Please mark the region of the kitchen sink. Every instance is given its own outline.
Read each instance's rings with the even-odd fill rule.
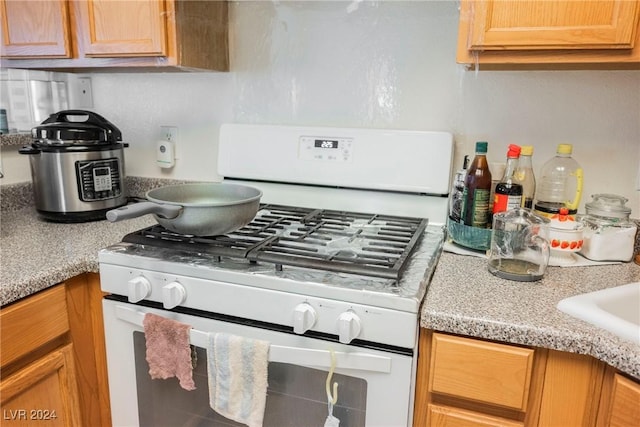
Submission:
[[[565,298],[558,303],[557,308],[561,311],[613,333],[623,339],[640,344],[640,281],[619,286]]]

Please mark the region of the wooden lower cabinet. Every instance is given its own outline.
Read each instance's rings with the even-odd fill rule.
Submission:
[[[6,378],[1,379],[0,392],[2,407],[2,425],[11,426],[30,426],[42,423],[51,426],[80,426],[81,421],[75,373],[75,361],[73,355],[73,344],[68,344],[36,360]]]
[[[598,414],[598,427],[619,427],[640,426],[640,383],[632,380],[616,372],[615,369],[608,367],[603,387],[603,391]]]
[[[449,427],[517,427],[522,426],[522,422],[513,421],[503,418],[487,415],[477,412],[451,407],[429,404],[427,413],[430,425]]]
[[[111,426],[111,416],[110,407],[102,308],[102,293],[98,274],[88,273],[65,281],[67,307],[70,326],[70,338],[74,345],[74,353],[78,368],[77,373],[77,381],[80,394],[79,400],[82,411],[82,426]]]
[[[579,426],[640,426],[640,384],[622,375],[614,369],[590,356],[495,342],[448,334],[421,329],[420,336],[414,421],[414,426],[474,427],[489,426],[527,427],[532,426],[556,427]]]
[[[1,426],[20,426],[45,425],[52,426],[110,426],[111,422],[105,357],[101,302],[102,295],[97,274],[83,274],[4,307],[0,311],[0,369]]]

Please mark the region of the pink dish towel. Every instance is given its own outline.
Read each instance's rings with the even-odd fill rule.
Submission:
[[[146,312],[143,322],[146,342],[146,359],[149,365],[149,373],[152,379],[165,379],[177,377],[182,388],[190,391],[196,389],[192,374],[193,369],[191,356],[190,339],[189,334],[192,326]]]

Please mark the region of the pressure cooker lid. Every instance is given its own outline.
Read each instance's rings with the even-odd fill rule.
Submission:
[[[65,110],[50,115],[41,125],[37,126],[32,129],[32,137],[36,145],[40,144],[49,145],[93,145],[112,144],[123,140],[119,129],[103,117],[96,113],[82,110]]]

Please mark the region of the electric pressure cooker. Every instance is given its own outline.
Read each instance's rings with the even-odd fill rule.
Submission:
[[[29,155],[35,205],[40,216],[44,219],[59,222],[81,222],[105,219],[107,210],[122,206],[128,201],[125,185],[124,156],[123,148],[129,144],[123,144],[120,130],[102,116],[93,112],[81,110],[65,110],[50,115],[42,124],[32,129],[32,144],[19,149],[20,154]]]

